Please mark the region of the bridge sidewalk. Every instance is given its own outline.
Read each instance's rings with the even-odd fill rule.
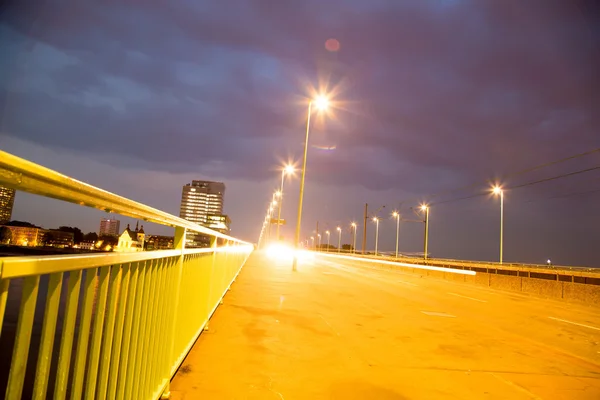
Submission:
[[[515,381],[549,392],[551,398],[592,398],[599,393],[600,381],[584,371],[588,367],[574,366],[576,378],[553,372],[553,364],[564,362],[512,338],[498,339],[482,325],[475,325],[471,319],[445,318],[422,314],[422,287],[403,285],[387,287],[350,274],[338,274],[323,261],[302,263],[296,272],[292,272],[290,261],[276,262],[259,253],[254,253],[211,320],[209,330],[202,334],[172,381],[172,400],[208,399],[478,399],[517,399],[537,398]],[[430,300],[428,306],[443,311],[447,300]],[[569,390],[577,388],[577,397],[562,397],[559,389]]]

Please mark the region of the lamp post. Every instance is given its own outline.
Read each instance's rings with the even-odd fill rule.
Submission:
[[[356,234],[357,224],[354,222],[352,222],[351,225],[353,229],[353,255],[356,251]]]
[[[321,245],[321,234],[317,234],[317,251],[320,251]]]
[[[399,230],[400,214],[396,211],[395,210],[392,214],[392,216],[396,218],[397,222],[396,236],[396,242],[395,253],[395,257],[398,258],[398,254],[399,234]]]
[[[305,180],[308,148],[310,127],[310,119],[313,101],[318,109],[323,110],[327,108],[328,104],[327,98],[323,96],[316,97],[316,99],[309,101],[308,107],[306,131],[306,135],[303,159],[302,173],[300,185],[298,208],[298,213],[294,243],[294,246],[297,251],[299,242],[300,238],[301,223],[303,199]],[[296,250],[294,253],[292,269],[294,272],[297,268],[297,252]]]
[[[504,209],[503,204],[504,200],[503,191],[500,186],[495,186],[493,189],[493,193],[500,196],[500,206],[501,204],[500,211],[500,264],[504,263],[503,262],[503,207]]]
[[[338,232],[338,253],[341,252],[341,236],[342,232],[341,227],[337,226],[339,227],[336,228]]]
[[[281,184],[278,197],[279,197],[278,215],[277,228],[277,241],[281,240],[280,239],[281,212],[282,208],[284,183],[285,179],[285,175],[292,174],[295,170],[292,165],[287,165],[282,169],[281,180]]]
[[[330,231],[328,230],[326,231],[327,239],[327,252],[329,252],[330,244]]]
[[[376,223],[376,227],[375,246],[375,256],[379,255],[378,254],[378,236],[379,222],[379,218],[375,217],[373,217],[373,221]]]
[[[314,248],[314,246],[315,238],[312,236],[310,237],[311,241],[311,247]]]
[[[421,204],[421,210],[425,212],[425,219],[424,224],[425,222],[424,252],[424,259],[427,260],[428,256],[428,233],[429,213],[429,208],[427,205],[423,204],[422,206]]]

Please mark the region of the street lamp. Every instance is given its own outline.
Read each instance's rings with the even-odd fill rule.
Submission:
[[[400,214],[396,211],[395,210],[392,214],[392,216],[396,218],[397,222],[396,236],[396,240],[395,257],[398,258],[398,252],[399,234],[399,230]]]
[[[292,165],[288,164],[282,169],[281,182],[280,190],[276,193],[278,193],[279,203],[278,212],[277,231],[276,229],[277,241],[281,240],[280,239],[280,232],[281,218],[281,214],[283,198],[283,189],[284,185],[285,175],[290,175],[294,173],[295,169]]]
[[[338,242],[338,253],[341,252],[341,236],[342,232],[341,227],[338,226],[336,229],[337,229],[339,235]]]
[[[312,110],[313,101],[318,110],[325,110],[328,106],[328,99],[324,96],[321,95],[314,99],[310,100],[308,106],[306,130],[306,135],[303,159],[302,173],[300,187],[298,207],[298,213],[294,244],[296,250],[297,250],[300,238],[303,197],[305,181],[307,158],[308,145],[309,141],[310,122],[310,118]],[[297,267],[297,251],[295,251],[294,253],[292,269],[295,271]]]
[[[425,222],[424,220],[425,225],[425,229],[424,248],[424,259],[427,260],[428,256],[428,234],[429,214],[429,207],[424,204],[420,206],[421,210],[425,212]]]
[[[373,217],[373,220],[376,224],[376,228],[375,245],[375,256],[377,256],[378,250],[378,236],[379,220],[377,217]]]
[[[316,239],[312,236],[310,237],[311,241],[311,247],[314,248],[314,239]]]
[[[493,187],[493,194],[501,196],[500,197],[500,205],[501,203],[500,212],[501,219],[500,224],[500,264],[504,263],[503,262],[503,207],[504,197],[502,188],[498,186]]]
[[[353,254],[355,253],[356,249],[355,250],[356,244],[356,233],[357,225],[354,221],[353,223],[352,221],[351,226],[353,229]]]
[[[317,250],[320,250],[321,246],[321,234],[317,234]]]
[[[327,239],[327,252],[329,252],[330,244],[330,231],[328,230],[326,231]]]

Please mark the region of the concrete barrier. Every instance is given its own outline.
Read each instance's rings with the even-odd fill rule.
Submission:
[[[522,287],[523,285],[522,281],[524,278],[516,276],[501,275],[495,274],[489,274],[489,287],[495,288],[516,291],[522,291]]]
[[[583,302],[590,305],[594,304],[600,306],[600,285],[590,285],[578,283],[566,282],[561,282],[563,286],[562,298],[569,301]]]
[[[545,279],[527,278],[522,278],[522,292],[532,294],[540,297],[547,298],[563,298],[563,292],[562,287],[563,282],[555,281]]]
[[[534,268],[514,267],[490,268],[486,266],[469,266],[461,267],[450,265],[436,265],[437,268],[443,267],[454,271],[450,272],[439,270],[428,270],[418,266],[412,267],[408,263],[402,262],[398,264],[388,260],[381,262],[374,261],[369,257],[373,264],[385,268],[391,268],[421,276],[425,276],[452,281],[523,293],[537,297],[559,299],[571,302],[577,302],[600,307],[600,294],[599,273],[584,271],[560,271],[542,270]],[[475,275],[464,275],[456,272],[463,269],[477,271]],[[346,259],[361,260],[362,256],[352,257],[345,256]]]

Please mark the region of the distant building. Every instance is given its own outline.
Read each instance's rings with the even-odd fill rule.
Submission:
[[[108,219],[102,218],[100,222],[100,226],[99,233],[100,236],[104,235],[119,236],[120,228],[120,220],[114,219]]]
[[[227,215],[207,215],[207,227],[213,230],[215,230],[225,234],[229,234],[231,221]]]
[[[9,244],[13,245],[22,246],[39,246],[43,245],[45,238],[45,230],[41,228],[37,227],[23,226],[13,226],[5,225],[6,228],[10,229],[11,233],[11,239]]]
[[[15,196],[15,190],[1,186],[0,187],[0,225],[5,224],[11,221],[14,202]]]
[[[146,237],[146,250],[150,251],[151,250],[165,250],[174,248],[174,237],[172,236],[150,235]]]
[[[59,247],[72,247],[74,242],[74,232],[69,232],[57,230],[45,230],[44,243],[46,246]]]
[[[92,250],[96,249],[95,242],[91,241],[82,241],[76,246],[81,249]]]
[[[202,181],[194,180],[183,187],[180,211],[180,217],[200,225],[211,228],[211,225],[219,227],[218,231],[223,232],[229,232],[229,217],[223,215],[225,184],[222,182]],[[186,246],[191,247],[206,247],[210,245],[210,240],[208,236],[199,234],[190,231],[187,236]]]
[[[145,233],[143,229],[143,225],[139,230],[137,223],[135,230],[131,230],[128,223],[127,227],[119,237],[119,240],[117,246],[113,251],[122,252],[136,252],[143,251],[144,249]]]

